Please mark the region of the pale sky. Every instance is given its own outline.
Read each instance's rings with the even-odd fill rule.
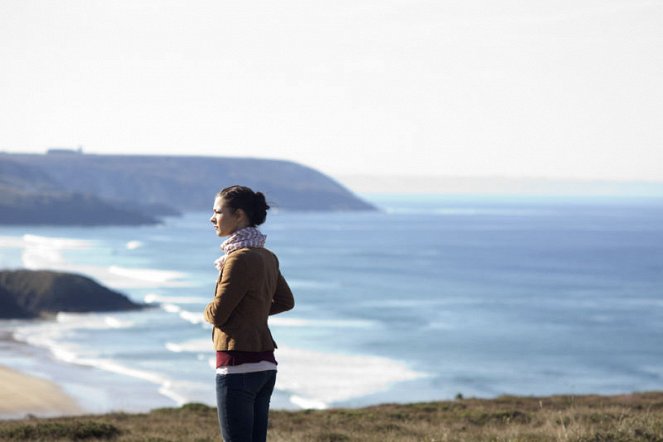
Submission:
[[[663,1],[619,0],[325,0],[121,1],[115,0],[4,0],[0,1],[0,151],[42,152],[51,147],[83,147],[89,153],[193,154],[291,159],[333,175],[438,175],[663,180]]]

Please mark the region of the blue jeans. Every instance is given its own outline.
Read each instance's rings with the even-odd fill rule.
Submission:
[[[268,417],[270,400],[276,380],[276,370],[260,371],[259,372],[216,375],[216,392],[219,422],[222,436],[225,442],[265,442],[267,437]]]

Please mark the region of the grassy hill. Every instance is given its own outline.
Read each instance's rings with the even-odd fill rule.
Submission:
[[[289,161],[246,158],[131,155],[94,155],[78,153],[52,153],[47,155],[25,154],[0,154],[0,161],[10,161],[32,171],[38,170],[52,182],[68,192],[88,193],[110,201],[133,202],[139,204],[160,204],[180,210],[209,210],[215,193],[224,187],[236,184],[245,185],[265,193],[269,203],[278,208],[289,210],[376,210],[373,206],[358,198],[347,189],[329,177],[314,169]]]
[[[602,396],[503,397],[488,400],[472,399],[399,405],[389,404],[357,409],[337,409],[318,411],[271,411],[268,440],[274,442],[409,441],[524,441],[567,441],[590,442],[663,441],[663,392],[652,392],[626,395]],[[23,420],[0,422],[0,440],[15,441],[24,440],[41,441],[89,440],[144,441],[162,442],[169,441],[219,441],[216,409],[199,404],[189,404],[179,408],[158,409],[146,414],[113,413],[104,415],[45,419],[32,418]]]
[[[67,189],[44,170],[38,167],[14,161],[6,155],[0,155],[0,225],[130,225],[153,224],[158,222],[157,218],[146,213],[146,209],[136,204],[114,203],[107,201],[84,190],[72,191]]]

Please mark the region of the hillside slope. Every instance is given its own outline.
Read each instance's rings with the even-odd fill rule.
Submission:
[[[238,184],[249,186],[266,194],[268,201],[274,208],[290,210],[316,210],[327,211],[350,210],[376,210],[373,206],[355,196],[347,189],[329,177],[313,169],[290,161],[255,159],[250,158],[120,155],[92,155],[79,153],[23,154],[5,154],[0,154],[0,161],[8,160],[29,168],[41,170],[60,187],[70,192],[88,193],[109,201],[126,201],[138,204],[161,204],[181,211],[210,209],[214,194],[223,187]]]
[[[0,155],[0,225],[130,225],[153,224],[158,222],[157,218],[150,215],[148,210],[140,205],[124,202],[110,202],[84,191],[72,192],[62,185],[45,170],[39,167],[14,161],[6,155]]]

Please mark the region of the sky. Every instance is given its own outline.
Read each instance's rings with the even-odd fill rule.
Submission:
[[[663,1],[621,0],[264,0],[184,1],[154,0],[1,0],[0,17],[0,150],[15,152],[43,152],[50,147],[83,147],[84,152],[235,156],[294,160],[335,176],[482,176],[663,181]]]

